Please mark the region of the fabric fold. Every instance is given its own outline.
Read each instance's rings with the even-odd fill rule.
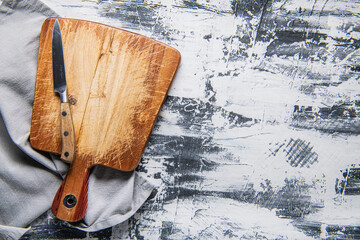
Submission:
[[[0,44],[2,48],[0,58],[0,117],[0,190],[0,238],[17,239],[28,230],[29,224],[49,209],[56,192],[66,174],[69,165],[61,161],[57,155],[41,152],[32,148],[29,139],[36,73],[40,31],[43,22],[47,17],[58,16],[55,12],[40,1],[32,0],[3,1],[0,7]],[[154,186],[136,172],[126,173],[100,166],[96,166],[92,170],[89,181],[88,204],[88,211],[82,224],[73,227],[87,231],[97,231],[121,223],[130,217],[137,211],[150,195]]]

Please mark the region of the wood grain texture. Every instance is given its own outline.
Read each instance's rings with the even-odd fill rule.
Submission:
[[[60,104],[60,118],[61,140],[61,153],[60,158],[65,161],[68,162],[72,162],[74,158],[75,152],[75,132],[71,115],[70,104],[67,102]]]
[[[71,111],[73,117],[74,131],[70,130],[70,119],[62,115],[60,120],[57,114],[60,103],[52,89],[51,54],[51,29],[55,19],[47,19],[43,25],[41,35],[36,86],[31,129],[30,138],[32,146],[40,150],[57,153],[61,153],[62,159],[66,159],[65,153],[71,158],[73,152],[71,142],[66,140],[76,135],[76,154],[66,178],[55,196],[52,208],[54,214],[60,219],[73,222],[82,219],[85,214],[87,202],[87,185],[90,168],[97,164],[125,171],[132,171],[138,164],[145,146],[180,60],[179,52],[164,44],[143,36],[100,24],[86,21],[58,18],[62,31],[64,50],[64,57],[70,105],[70,109],[65,109],[68,105],[61,104],[61,111]],[[73,196],[76,201],[74,206],[70,207],[66,206],[66,196]]]
[[[68,19],[59,19],[63,37],[65,62],[68,90],[75,131],[77,157],[88,160],[87,166],[90,167],[96,164],[100,164],[125,171],[132,171],[138,163],[162,103],[165,97],[180,60],[179,52],[166,45],[143,36],[100,24],[84,21]],[[32,146],[40,150],[56,153],[61,153],[60,120],[56,111],[60,105],[59,100],[52,90],[51,51],[51,28],[55,19],[47,19],[43,25],[42,29],[38,61],[38,68],[30,139]]]
[[[85,215],[87,207],[87,200],[88,184],[89,172],[90,170],[87,166],[87,159],[81,159],[76,156],[72,164],[71,165],[66,177],[57,192],[54,198],[52,206],[52,211],[55,216],[60,219],[71,222],[75,222],[81,220]]]

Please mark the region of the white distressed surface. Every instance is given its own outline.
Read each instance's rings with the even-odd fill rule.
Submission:
[[[130,30],[157,39],[178,49],[182,55],[182,61],[151,139],[146,149],[139,171],[158,186],[157,192],[131,220],[112,228],[110,236],[115,239],[308,239],[344,236],[359,237],[360,215],[360,194],[335,193],[336,178],[342,179],[340,170],[355,168],[359,161],[359,107],[356,101],[360,101],[359,70],[355,70],[359,63],[359,1],[353,1],[256,1],[145,1],[141,2],[121,1],[78,1],[42,0],[63,17],[87,19]],[[311,155],[316,161],[303,167],[291,163],[290,156],[298,156],[298,161],[305,161]],[[296,105],[313,107],[308,112],[300,111],[302,118],[294,111]],[[347,104],[339,115],[333,108]],[[327,108],[333,113],[325,116],[321,109]],[[346,114],[355,108],[355,118]],[[235,7],[245,6],[235,14]],[[290,145],[298,139],[298,145]]]

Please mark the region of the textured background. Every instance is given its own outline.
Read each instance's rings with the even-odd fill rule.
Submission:
[[[360,192],[359,141],[360,87],[359,83],[360,61],[360,28],[360,1],[340,0],[282,1],[252,0],[176,0],[100,1],[42,0],[61,16],[95,21],[136,32],[161,41],[178,49],[182,55],[182,61],[143,156],[138,171],[158,187],[140,210],[126,222],[96,233],[86,233],[69,228],[67,224],[53,218],[49,213],[41,217],[23,239],[57,238],[110,239],[338,239],[360,239]]]

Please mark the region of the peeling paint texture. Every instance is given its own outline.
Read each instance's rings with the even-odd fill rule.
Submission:
[[[91,20],[136,32],[163,42],[178,49],[182,56],[182,61],[137,170],[158,187],[137,213],[125,222],[97,233],[85,233],[75,230],[46,213],[22,239],[61,238],[98,239],[360,239],[360,84],[359,80],[360,66],[360,2],[341,0],[227,0],[223,1],[209,0],[76,1],[44,0],[43,2],[62,16]]]

